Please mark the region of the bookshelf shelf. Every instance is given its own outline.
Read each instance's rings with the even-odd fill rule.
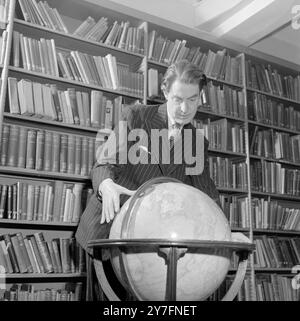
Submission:
[[[56,121],[48,120],[43,119],[32,116],[28,116],[15,114],[12,114],[8,112],[4,112],[4,117],[5,119],[18,120],[23,122],[36,123],[48,125],[55,127],[66,128],[71,129],[74,133],[75,131],[80,132],[85,132],[85,133],[89,132],[93,133],[93,135],[100,133],[104,135],[111,133],[108,130],[100,129],[89,127],[85,127],[77,125],[74,125]]]
[[[248,192],[247,190],[235,188],[231,188],[219,187],[217,186],[218,191],[225,193],[232,193],[243,194],[247,194]]]
[[[253,92],[259,93],[260,94],[265,95],[272,98],[281,100],[281,101],[298,105],[300,105],[300,102],[295,100],[289,99],[289,98],[276,95],[266,92],[259,90],[253,88],[247,87],[247,90]]]
[[[39,171],[32,169],[20,168],[16,167],[0,166],[0,173],[5,174],[12,174],[20,176],[27,176],[38,177],[56,179],[60,179],[72,181],[82,182],[86,182],[90,180],[90,176],[84,176],[72,174],[53,172],[43,171]]]
[[[79,87],[78,86],[89,89],[94,90],[96,90],[116,95],[123,96],[135,99],[139,99],[143,100],[143,97],[126,93],[121,91],[114,90],[98,86],[89,84],[85,84],[85,83],[67,79],[65,78],[52,76],[37,72],[29,71],[22,68],[11,66],[9,66],[9,70],[13,72],[21,73],[26,75],[31,76],[47,79],[53,82],[57,82],[69,84]]]
[[[233,157],[242,157],[242,158],[246,157],[246,154],[242,153],[233,152],[231,151],[227,151],[215,149],[210,148],[207,150],[211,153],[214,153],[221,154]]]
[[[290,268],[258,268],[254,268],[256,273],[274,273],[287,274],[292,277],[294,275],[292,274],[291,273],[292,269],[292,265]],[[289,273],[291,274],[288,274]]]
[[[231,231],[234,232],[249,232],[249,230],[250,228],[235,227],[231,227]]]
[[[47,28],[47,27],[42,26],[31,23],[15,18],[14,21],[15,24],[20,25],[21,28],[30,28],[39,32],[39,34],[42,32],[47,33],[57,38],[59,36],[71,41],[73,41],[78,44],[79,43],[90,46],[92,45],[101,48],[105,49],[110,52],[113,51],[118,53],[125,54],[132,57],[141,59],[145,57],[144,56],[143,54],[136,53],[122,49],[118,48],[114,46],[107,45],[102,43],[90,40],[89,40],[76,36],[62,32]]]
[[[261,196],[270,196],[272,198],[277,199],[288,200],[295,201],[299,202],[300,201],[300,197],[298,196],[292,196],[285,194],[278,194],[267,192],[251,191],[251,194]]]
[[[149,98],[148,96],[147,101],[158,103],[156,104],[161,104],[165,103],[165,100],[164,100],[157,98]]]
[[[60,278],[58,279],[73,278],[86,278],[86,273],[25,273],[21,274],[17,273],[13,273],[9,274],[5,274],[5,278],[8,279],[41,279],[39,278],[48,279],[55,279]]]
[[[294,163],[286,160],[278,159],[269,158],[261,156],[251,155],[250,154],[250,158],[255,159],[263,160],[273,162],[275,162],[287,165],[299,167],[300,165],[299,163]]]
[[[295,135],[299,135],[300,133],[299,131],[293,130],[285,127],[281,127],[272,125],[259,122],[251,120],[248,120],[248,122],[249,124],[258,126],[272,129],[283,132],[286,132]]]
[[[210,77],[208,75],[207,79],[208,81],[212,81],[217,82],[221,84],[231,86],[229,87],[234,87],[239,89],[243,89],[243,86],[241,85],[226,81],[221,79]]]
[[[148,59],[148,64],[155,66],[166,68],[168,68],[168,64],[160,62],[154,60]]]
[[[253,231],[256,234],[268,234],[285,235],[291,235],[300,236],[300,231],[287,230],[283,230],[265,229],[258,229],[254,228]]]
[[[213,120],[216,119],[220,119],[224,118],[235,121],[243,123],[246,121],[245,119],[228,115],[224,114],[218,114],[211,111],[211,107],[207,107],[207,109],[202,108],[198,108],[197,113],[197,118],[201,115],[210,116]],[[207,110],[208,109],[210,110]]]
[[[51,228],[54,227],[62,227],[70,229],[73,229],[77,227],[78,223],[57,222],[35,221],[21,220],[4,219],[0,219],[0,225],[16,225],[35,226],[43,226]]]

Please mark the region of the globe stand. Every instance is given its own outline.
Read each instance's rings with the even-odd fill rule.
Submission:
[[[185,255],[187,251],[195,249],[206,250],[228,250],[232,252],[235,251],[239,258],[238,268],[233,282],[230,288],[221,301],[229,301],[234,299],[238,292],[241,286],[245,276],[247,268],[248,255],[255,249],[255,244],[244,242],[215,241],[195,240],[186,240],[154,239],[100,239],[96,240],[90,241],[88,246],[94,249],[97,248],[119,248],[121,255],[123,258],[127,248],[147,247],[157,251],[158,255],[163,256],[165,259],[167,266],[166,294],[165,299],[167,301],[176,301],[177,266],[178,260]],[[120,300],[111,288],[104,271],[102,263],[100,260],[96,260],[96,273],[103,290],[109,300]],[[129,278],[127,277],[126,264],[122,264],[125,271],[126,280],[131,292],[140,300],[141,299],[134,289],[134,287]]]
[[[147,181],[142,185],[137,190],[130,200],[126,214],[122,223],[120,239],[105,239],[93,240],[88,243],[88,247],[95,248],[118,248],[120,252],[120,265],[124,272],[125,283],[128,285],[130,291],[140,300],[142,300],[128,276],[127,260],[125,252],[127,249],[139,247],[140,248],[153,248],[159,255],[164,257],[167,267],[166,290],[165,300],[170,301],[176,300],[177,266],[178,261],[187,252],[195,249],[203,251],[215,251],[215,250],[236,252],[239,258],[239,262],[237,272],[234,281],[227,293],[222,300],[226,301],[233,300],[237,294],[241,286],[245,276],[247,268],[247,260],[250,252],[255,249],[255,245],[241,233],[235,233],[234,241],[189,240],[159,239],[132,239],[128,233],[130,223],[132,216],[136,215],[135,211],[135,207],[139,200],[154,189],[154,185],[168,182],[183,183],[175,178],[167,177],[157,177]],[[110,286],[105,274],[101,260],[94,260],[97,276],[104,292],[109,300],[120,300]],[[245,238],[250,241],[245,243]]]

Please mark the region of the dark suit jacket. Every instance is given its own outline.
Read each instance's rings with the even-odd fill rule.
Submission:
[[[174,155],[171,149],[170,158],[170,164],[162,164],[160,154],[159,164],[151,164],[151,162],[144,164],[126,164],[120,165],[102,164],[96,163],[91,171],[91,175],[94,192],[80,220],[78,228],[75,237],[82,247],[90,252],[87,248],[87,244],[89,240],[104,238],[108,237],[112,222],[100,224],[102,204],[96,196],[96,193],[101,182],[107,178],[111,178],[118,184],[130,189],[134,190],[148,180],[155,177],[164,176],[173,177],[206,193],[219,204],[219,194],[214,183],[210,178],[208,157],[207,153],[209,144],[205,137],[204,146],[204,169],[202,173],[198,175],[186,175],[185,169],[188,165],[184,162],[180,164],[174,164]],[[168,128],[167,111],[166,104],[158,106],[146,106],[140,105],[130,106],[126,108],[123,114],[123,120],[126,120],[128,124],[128,132],[135,128],[142,128],[148,133],[148,137],[151,137],[150,132],[151,129],[159,129]],[[183,128],[191,128],[193,137],[195,136],[196,130],[190,123]],[[120,201],[121,205],[125,202],[128,196],[122,195]],[[195,151],[195,139],[193,139],[192,151]],[[128,150],[130,147],[130,143],[128,143]]]

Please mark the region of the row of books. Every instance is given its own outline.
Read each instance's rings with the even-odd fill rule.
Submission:
[[[0,179],[0,219],[24,220],[28,221],[51,222],[70,222],[77,223],[79,220],[87,200],[91,193],[91,190],[83,191],[83,185],[78,183],[65,183],[62,181],[46,182],[43,184],[38,183],[40,182],[28,183],[25,181],[19,181],[13,184],[4,184]]]
[[[254,228],[261,229],[281,230],[286,231],[300,231],[300,208],[295,208],[294,204],[287,205],[278,201],[274,200],[269,201],[262,198],[252,198],[251,203],[253,218],[252,222]]]
[[[137,53],[143,54],[145,50],[145,33],[144,28],[131,26],[129,21],[124,21],[120,22],[116,21],[109,23],[108,17],[102,17],[96,22],[94,18],[89,15],[72,33],[72,35],[77,36],[97,42],[112,46]],[[56,8],[51,8],[46,1],[37,2],[36,0],[20,0],[20,11],[21,15],[25,21],[46,27],[51,29],[69,34],[71,33],[68,29],[62,17],[59,13]]]
[[[170,40],[166,37],[160,36],[156,30],[152,30],[148,36],[149,41],[148,44],[148,59],[167,64],[171,64],[182,59],[186,59],[199,66],[207,76],[227,81],[232,83],[242,85],[242,73],[241,56],[234,57],[230,57],[225,49],[214,52],[209,49],[208,53],[201,52],[201,47],[194,47],[190,48],[186,47],[187,41],[183,39],[183,40],[176,39],[175,41]]]
[[[256,92],[248,95],[248,116],[250,120],[256,121],[265,124],[286,128],[294,130],[300,131],[300,113],[295,107],[291,106],[286,107],[283,103],[276,102],[276,101],[268,98],[264,95]]]
[[[0,237],[0,265],[5,266],[5,273],[81,273],[86,271],[85,258],[85,252],[79,245],[74,238],[54,238],[50,240],[46,240],[44,235],[42,232],[38,232],[24,236],[20,231],[14,234],[5,234]]]
[[[206,101],[203,105],[208,108],[213,112],[217,114],[231,116],[244,119],[245,117],[245,104],[243,92],[241,90],[237,90],[225,85],[220,86],[216,86],[212,81],[209,81],[204,89]]]
[[[251,180],[251,186],[253,191],[265,192],[270,193],[283,194],[291,196],[300,196],[300,171],[296,169],[292,169],[283,167],[280,163],[266,161],[254,161],[250,164]]]
[[[300,163],[300,135],[292,135],[288,133],[278,132],[272,129],[264,130],[260,130],[256,125],[250,138],[250,154],[253,155],[265,157],[267,158],[284,160],[290,162],[296,163]]]
[[[207,138],[210,144],[210,148],[213,149],[223,151],[230,151],[240,153],[244,153],[244,129],[243,125],[239,124],[229,121],[225,118],[213,121],[209,118],[205,119],[207,120],[195,119],[191,122],[196,128],[203,129],[205,137]]]
[[[56,48],[54,39],[46,39],[42,38],[39,40],[25,36],[17,31],[13,32],[13,47],[12,62],[14,67],[21,67],[29,71],[37,72],[57,77],[62,77],[67,79],[114,90],[124,91],[125,93],[142,96],[143,94],[143,74],[140,72],[134,72],[130,70],[130,66],[122,63],[117,63],[116,58],[109,53],[105,57],[89,55],[78,51],[72,51]]]
[[[224,280],[220,286],[208,299],[208,301],[221,301],[230,288],[233,282],[233,278],[229,276]],[[250,277],[246,275],[243,282],[241,287],[235,299],[233,300],[238,301],[250,301],[251,299],[251,285],[250,287],[251,282]]]
[[[140,54],[144,54],[145,48],[145,32],[143,27],[137,27],[131,26],[129,21],[124,22],[124,21],[121,22],[115,21],[109,25],[108,18],[102,17],[96,22],[93,17],[89,16],[79,25],[73,33],[73,35],[77,36],[107,45],[112,46],[129,51]]]
[[[254,266],[260,268],[275,268],[292,267],[300,263],[300,238],[268,237],[265,235],[261,236],[255,236],[254,242],[256,246],[254,253]]]
[[[268,275],[261,275],[258,277],[256,277],[255,285],[256,289],[256,300],[259,301],[300,301],[300,291],[293,287],[293,278],[287,277],[272,273]]]
[[[67,88],[67,90],[59,90],[56,84],[43,84],[25,79],[18,80],[13,77],[8,77],[9,112],[12,114],[19,114],[49,120],[59,121],[68,124],[72,124],[84,127],[90,127],[102,129],[112,129],[113,125],[118,122],[122,108],[122,96],[118,96],[112,100],[108,99],[101,91],[92,90],[90,93],[78,91],[73,88]]]
[[[300,301],[300,291],[295,289],[292,282],[292,278],[272,273],[273,274],[268,274],[256,275],[255,281],[256,299],[258,301]],[[251,301],[252,283],[250,277],[246,275],[243,283],[235,299],[235,300],[240,301]],[[234,278],[227,277],[218,290],[210,297],[210,301],[218,301],[222,299],[229,289],[232,284]]]
[[[42,38],[39,40],[25,36],[21,33],[15,30],[13,32],[13,42],[11,59],[14,67],[21,67],[28,71],[39,72],[50,76],[59,77],[59,74],[57,58],[56,47],[54,39],[48,39]]]
[[[55,132],[42,130],[32,129],[26,127],[6,124],[3,127],[1,147],[1,166],[11,166],[20,168],[33,169],[40,171],[47,171],[64,173],[81,175],[85,176],[89,174],[95,160],[95,139],[85,136],[62,134]]]
[[[76,283],[66,283],[62,289],[51,288],[39,289],[33,284],[24,283],[22,284],[13,284],[9,289],[5,290],[0,290],[0,301],[81,301],[83,298],[83,285],[81,281]]]
[[[221,205],[225,215],[229,222],[231,228],[250,228],[249,212],[249,208],[248,206],[249,202],[248,197],[242,196],[236,196],[230,195],[222,194],[221,193],[220,198]]]
[[[296,101],[300,101],[300,74],[294,77],[290,75],[283,76],[274,68],[270,64],[266,65],[258,63],[251,62],[250,60],[246,60],[246,76],[247,86],[252,88],[273,94],[279,96],[288,98]]]
[[[63,77],[70,80],[74,80],[88,84],[99,86],[109,89],[121,91],[128,94],[136,95],[142,97],[144,90],[144,77],[142,72],[136,72],[131,70],[129,65],[118,62],[115,57],[108,53],[105,57],[97,56],[93,56],[76,51],[72,51],[68,52],[60,50],[58,53],[58,61],[60,73]]]
[[[1,37],[0,35],[0,65],[3,65],[4,64],[5,52],[6,47],[7,43],[7,37],[8,35],[7,30],[4,30],[2,33]]]
[[[0,22],[4,22],[4,23],[8,22],[8,21],[9,10],[10,0],[0,0]]]
[[[62,18],[56,8],[51,8],[46,1],[26,0],[19,0],[18,2],[21,10],[20,10],[25,21],[43,26],[49,28],[53,30],[60,31],[65,33],[69,33],[69,32]]]
[[[218,188],[223,188],[240,189],[247,190],[247,166],[245,162],[231,160],[230,158],[215,157],[209,156],[209,165],[210,175],[213,180]]]

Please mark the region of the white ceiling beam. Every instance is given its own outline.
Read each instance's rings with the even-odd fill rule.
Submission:
[[[198,27],[216,18],[224,13],[229,11],[243,1],[244,0],[229,0],[225,1],[215,0],[203,0],[199,2],[194,4],[195,10],[196,26]]]
[[[212,32],[215,36],[220,37],[229,32],[262,10],[274,2],[276,0],[254,0],[232,16],[222,23],[219,26],[212,30]]]

